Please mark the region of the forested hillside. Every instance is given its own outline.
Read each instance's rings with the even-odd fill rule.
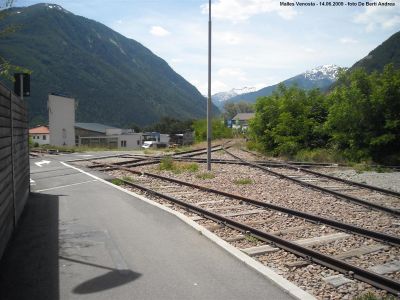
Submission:
[[[385,65],[391,63],[396,69],[400,68],[400,32],[397,32],[379,46],[372,51],[365,57],[353,65],[351,69],[360,68],[364,68],[367,72],[378,71],[382,71]]]
[[[31,70],[31,96],[28,101],[31,125],[47,121],[47,96],[52,92],[64,94],[75,97],[78,104],[76,116],[77,121],[105,123],[109,125],[122,126],[132,123],[147,125],[155,122],[166,116],[182,119],[190,119],[204,117],[206,113],[206,101],[196,88],[171,69],[166,62],[139,43],[122,35],[99,23],[73,14],[57,5],[45,4],[39,4],[28,7],[10,9],[8,15],[0,21],[0,29],[12,24],[17,25],[16,31],[4,36],[0,36],[0,55],[11,63]],[[219,111],[215,106],[213,111]]]

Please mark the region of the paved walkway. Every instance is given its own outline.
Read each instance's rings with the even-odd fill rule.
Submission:
[[[57,161],[45,158],[49,162],[39,166],[32,163],[31,177],[34,181],[31,195],[17,231],[0,265],[0,287],[1,299],[125,299],[275,299],[292,299],[262,276],[237,260],[193,229],[174,216],[127,194],[64,165]]]

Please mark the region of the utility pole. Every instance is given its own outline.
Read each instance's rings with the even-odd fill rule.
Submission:
[[[211,0],[209,0],[209,12],[208,33],[208,89],[207,110],[207,170],[211,172],[211,140],[212,136],[211,127],[211,33],[212,29],[211,18]]]

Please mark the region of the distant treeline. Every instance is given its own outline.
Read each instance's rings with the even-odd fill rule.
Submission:
[[[282,85],[271,96],[258,98],[255,107],[255,118],[250,122],[249,135],[251,146],[261,151],[274,155],[281,155],[290,157],[323,156],[322,159],[328,159],[334,156],[341,157],[354,162],[363,161],[372,161],[391,164],[400,163],[400,70],[394,69],[393,65],[387,65],[382,73],[376,72],[369,74],[362,69],[356,69],[350,72],[342,72],[337,82],[328,93],[324,94],[317,90],[305,91],[295,87],[286,87]]]
[[[167,117],[163,117],[159,122],[150,126],[142,128],[133,123],[125,127],[133,129],[137,132],[141,131],[150,132],[157,132],[169,134],[176,134],[183,133],[187,131],[195,131],[195,138],[196,142],[198,142],[206,140],[207,134],[207,119],[191,120],[180,120],[173,118]],[[212,120],[212,133],[213,139],[226,138],[232,137],[232,130],[226,127],[223,119],[218,119],[216,118]]]

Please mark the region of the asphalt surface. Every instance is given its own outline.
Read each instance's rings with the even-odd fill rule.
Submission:
[[[0,264],[0,299],[164,299],[293,299],[282,291],[257,272],[252,270],[173,215],[66,166],[58,161],[81,157],[77,154],[31,159],[31,195],[17,229]]]

